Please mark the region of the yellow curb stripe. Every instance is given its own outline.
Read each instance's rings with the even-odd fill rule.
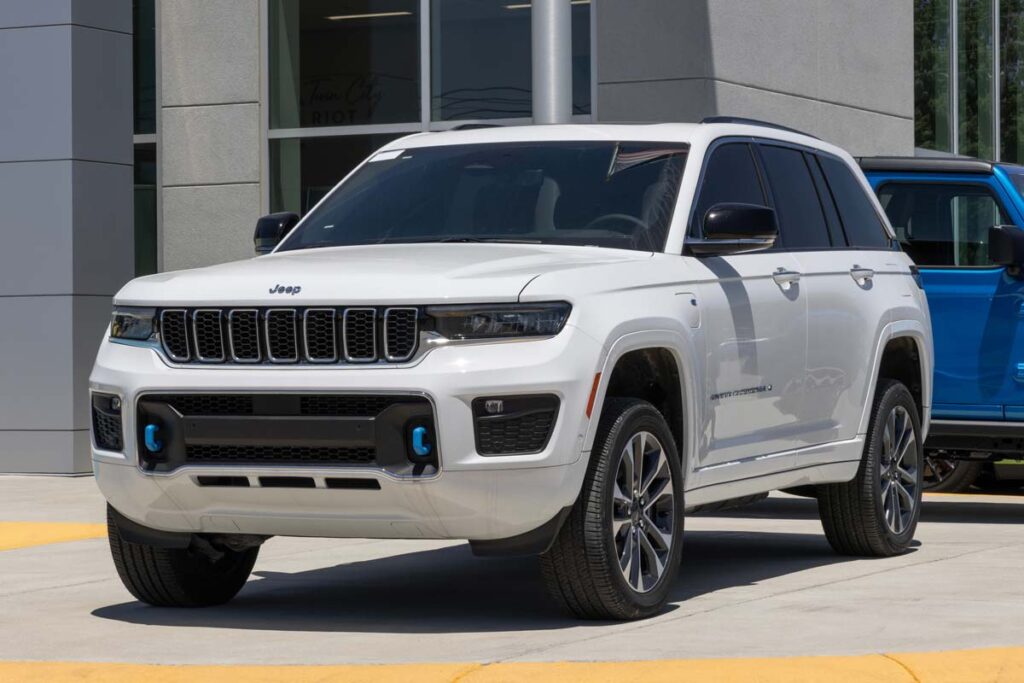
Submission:
[[[18,522],[0,521],[0,551],[15,549],[62,542],[106,537],[106,526],[102,524],[94,524],[50,522]]]
[[[908,654],[742,659],[658,660],[631,662],[561,662],[543,663],[351,665],[271,666],[221,665],[159,665],[74,662],[0,662],[0,681],[35,683],[76,683],[100,681],[114,683],[199,683],[230,680],[234,683],[266,683],[272,681],[311,683],[342,681],[349,683],[455,683],[503,683],[507,681],[613,683],[642,680],[646,683],[674,683],[685,680],[731,683],[809,683],[816,680],[843,683],[891,681],[926,683],[1005,683],[1024,680],[1024,648],[993,648],[989,649]]]

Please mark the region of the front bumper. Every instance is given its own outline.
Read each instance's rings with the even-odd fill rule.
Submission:
[[[90,379],[91,391],[118,395],[122,399],[125,440],[123,454],[93,448],[93,463],[98,484],[111,505],[130,520],[164,531],[340,537],[502,539],[526,533],[548,522],[577,498],[588,460],[581,454],[588,423],[585,412],[594,373],[601,360],[601,345],[569,325],[557,337],[538,341],[441,347],[432,350],[412,365],[361,367],[171,367],[152,349],[103,342]],[[376,467],[281,466],[272,464],[187,465],[163,474],[140,469],[136,443],[135,405],[138,395],[160,392],[223,393],[391,393],[424,395],[434,404],[440,460],[439,471],[428,477],[400,476]],[[478,397],[538,394],[556,394],[561,404],[550,440],[541,452],[527,455],[482,456],[476,451],[471,403]],[[260,477],[300,476],[312,479],[316,488],[267,488],[258,486]],[[327,479],[336,477],[373,479],[380,489],[328,489]],[[248,477],[252,487],[199,486],[198,476]]]

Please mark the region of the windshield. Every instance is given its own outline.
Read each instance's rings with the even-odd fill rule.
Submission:
[[[559,142],[445,146],[380,152],[328,196],[280,246],[279,251],[319,247],[411,242],[515,242],[601,246],[648,251],[663,251],[686,157],[687,146],[661,143]]]
[[[1015,165],[1013,166],[999,166],[1005,172],[1012,183],[1018,194],[1024,197],[1024,168]]]

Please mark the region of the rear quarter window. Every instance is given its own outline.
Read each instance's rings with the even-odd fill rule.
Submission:
[[[890,239],[865,189],[849,167],[842,161],[833,157],[819,155],[818,160],[835,203],[848,244],[852,247],[871,249],[890,249]]]

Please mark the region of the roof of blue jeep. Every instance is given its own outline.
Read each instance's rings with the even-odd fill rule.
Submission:
[[[863,171],[899,172],[958,173],[967,173],[990,174],[994,166],[993,162],[964,157],[862,157],[857,159]]]

